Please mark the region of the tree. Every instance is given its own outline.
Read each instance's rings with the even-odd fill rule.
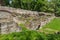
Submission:
[[[4,5],[8,6],[9,4],[10,6],[9,1],[10,0],[2,0],[4,1]]]
[[[52,0],[52,1],[54,8],[54,12],[56,16],[60,16],[60,0]]]
[[[11,6],[16,8],[20,8],[29,10],[38,11],[42,11],[46,9],[46,6],[47,0],[12,0],[12,2]]]

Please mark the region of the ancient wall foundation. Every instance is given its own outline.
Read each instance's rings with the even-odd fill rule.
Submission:
[[[0,25],[0,33],[6,33],[6,32],[8,33],[7,31],[9,31],[9,32],[14,32],[18,30],[20,31],[20,30],[17,24],[24,24],[25,27],[32,30],[38,30],[39,28],[42,28],[42,26],[46,25],[48,23],[53,19],[56,17],[54,15],[53,13],[51,14],[51,13],[45,13],[45,12],[36,12],[36,11],[29,11],[29,10],[24,10],[19,8],[12,8],[12,7],[3,7],[3,6],[0,6],[0,14],[1,14],[1,10],[2,12],[8,12],[11,16],[8,18],[10,20],[6,21],[6,18],[4,19],[4,17],[0,15],[1,16],[1,18],[0,18],[0,23],[2,23],[2,26]],[[12,23],[10,23],[11,21],[12,20]],[[5,15],[4,13],[3,15]],[[11,20],[10,18],[12,18]],[[1,20],[3,21],[1,22]],[[9,26],[11,26],[10,28]],[[12,17],[12,16],[14,16]],[[7,26],[7,25],[9,25]],[[16,28],[18,28],[16,29]],[[2,17],[3,17],[3,18]],[[10,21],[10,22],[9,22]],[[3,30],[4,29],[4,30]]]

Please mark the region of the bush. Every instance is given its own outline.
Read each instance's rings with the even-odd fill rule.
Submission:
[[[57,10],[55,14],[55,15],[59,17],[60,15],[60,8],[55,9]]]
[[[60,34],[47,34],[35,31],[31,30],[33,31],[27,31],[17,32],[5,35],[0,35],[0,40],[60,40]]]

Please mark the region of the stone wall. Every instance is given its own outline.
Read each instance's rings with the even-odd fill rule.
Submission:
[[[25,24],[25,27],[29,28],[27,29],[35,30],[41,28],[43,28],[41,27],[45,25],[55,18],[55,16],[48,14],[48,15],[43,12],[42,14],[34,15],[28,15],[30,14],[26,15],[28,14],[25,15],[23,14],[16,17],[14,21],[20,23],[21,25],[21,23]],[[40,24],[40,28],[39,26]],[[45,15],[42,15],[43,14]]]
[[[9,13],[4,11],[0,11],[0,34],[5,34],[13,32],[19,32],[20,31],[20,27],[13,21],[13,16]]]
[[[43,27],[42,26],[44,26],[45,24],[49,23],[51,20],[55,18],[55,16],[52,14],[51,13],[45,13],[45,12],[36,12],[36,11],[29,11],[29,10],[24,10],[19,8],[12,8],[12,7],[3,7],[3,6],[0,6],[0,11],[2,10],[3,11],[3,10],[8,12],[10,12],[11,15],[13,15],[13,20],[15,23],[22,23],[25,24],[26,27],[29,29],[31,29],[31,30],[35,30]],[[14,14],[14,15],[13,14]]]
[[[5,23],[1,23],[1,34],[6,34],[14,32],[19,32],[20,30],[20,29],[16,23],[14,22],[9,22],[7,23],[6,21]]]
[[[25,10],[18,8],[14,8],[10,7],[0,6],[0,10],[4,10],[8,11],[12,13],[23,14],[36,14],[39,13],[35,11]]]

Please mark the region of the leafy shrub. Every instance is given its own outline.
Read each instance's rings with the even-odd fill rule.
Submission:
[[[17,32],[9,34],[4,35],[0,35],[0,40],[60,40],[60,34],[47,34],[35,31],[31,30],[33,31],[27,31]]]

